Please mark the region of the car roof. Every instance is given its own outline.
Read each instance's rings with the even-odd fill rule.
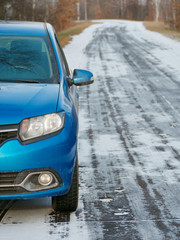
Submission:
[[[35,22],[11,21],[0,21],[0,35],[30,35],[41,36],[45,36],[47,35],[46,28],[46,24],[41,22]]]

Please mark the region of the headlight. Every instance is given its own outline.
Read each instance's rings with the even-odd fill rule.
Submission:
[[[42,137],[49,134],[56,132],[62,129],[64,126],[65,113],[63,112],[59,112],[61,113],[57,113],[47,114],[42,116],[34,117],[28,119],[24,119],[21,123],[20,126],[20,130],[19,134],[22,141],[25,141],[30,140],[34,138]]]

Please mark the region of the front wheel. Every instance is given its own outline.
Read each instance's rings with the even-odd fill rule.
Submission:
[[[78,167],[78,158],[77,156],[76,161],[73,176],[71,186],[69,191],[66,195],[60,196],[58,196],[52,197],[52,209],[53,207],[54,211],[65,212],[72,212],[76,210],[78,205],[78,189],[79,191],[78,187],[79,183],[78,178],[79,174]]]

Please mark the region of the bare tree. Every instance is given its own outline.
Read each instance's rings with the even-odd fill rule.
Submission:
[[[9,0],[1,0],[0,3],[0,19],[5,19],[7,17],[9,5]]]
[[[72,21],[73,19],[77,17],[77,0],[59,0],[55,5],[51,12],[51,16],[50,20],[53,24],[57,30],[61,30],[68,26]]]

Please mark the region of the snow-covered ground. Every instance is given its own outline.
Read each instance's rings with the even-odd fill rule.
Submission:
[[[86,29],[82,34],[75,36],[70,44],[64,48],[65,53],[71,68],[82,68],[90,70],[94,73],[95,81],[93,85],[80,88],[80,114],[79,152],[80,192],[79,206],[76,213],[56,215],[52,213],[50,198],[25,201],[17,201],[8,212],[0,224],[0,239],[5,240],[15,239],[19,240],[40,239],[49,240],[70,239],[75,240],[79,239],[88,240],[146,239],[151,240],[178,239],[180,232],[180,152],[180,58],[180,43],[153,32],[147,31],[140,22],[105,20]]]
[[[149,43],[149,49],[153,43],[156,47],[153,46],[151,53],[153,57],[157,58],[157,61],[162,64],[163,67],[168,67],[180,72],[180,65],[179,61],[180,57],[180,44],[179,42],[166,37],[161,34],[154,32],[146,30],[142,22],[135,22],[119,20],[97,20],[93,22],[99,22],[99,24],[92,25],[81,34],[74,36],[72,42],[64,48],[64,50],[68,60],[68,62],[72,69],[75,68],[82,67],[85,63],[84,58],[83,51],[88,44],[94,37],[95,32],[98,28],[102,29],[121,25],[121,27],[125,27],[129,34],[139,42],[139,44],[144,42]]]

